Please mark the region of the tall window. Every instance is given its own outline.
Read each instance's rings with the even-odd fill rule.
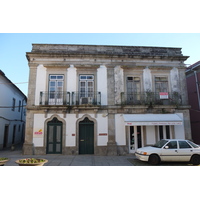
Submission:
[[[130,103],[136,103],[136,101],[140,100],[140,94],[141,96],[140,92],[141,92],[140,84],[141,86],[140,82],[140,78],[138,77],[127,77],[127,102]]]
[[[94,76],[92,75],[80,75],[80,81],[79,85],[80,89],[80,97],[93,97],[94,95]]]
[[[58,105],[62,105],[63,103],[63,88],[64,76],[62,75],[50,75],[49,78],[49,104],[55,105],[54,104]]]
[[[164,92],[168,92],[168,81],[167,77],[155,77],[155,92],[157,93]]]

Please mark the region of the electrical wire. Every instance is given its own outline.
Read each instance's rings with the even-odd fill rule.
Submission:
[[[27,84],[29,82],[24,82],[12,83],[1,83],[0,81],[0,84],[8,85],[11,84]]]

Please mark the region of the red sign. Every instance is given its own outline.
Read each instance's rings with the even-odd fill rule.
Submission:
[[[168,99],[168,92],[160,92],[159,95],[160,95],[160,99]]]
[[[107,136],[107,133],[99,133],[99,136]]]
[[[33,134],[37,135],[41,135],[43,133],[41,132],[36,132]]]

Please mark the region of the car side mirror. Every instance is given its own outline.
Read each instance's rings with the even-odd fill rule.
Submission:
[[[166,146],[163,148],[168,149],[169,149],[169,146]]]

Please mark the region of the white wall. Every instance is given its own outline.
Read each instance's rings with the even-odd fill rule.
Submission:
[[[147,145],[151,145],[156,143],[155,132],[155,127],[153,126],[146,126],[146,143]]]
[[[107,105],[107,68],[103,65],[101,65],[97,70],[97,92],[101,92],[101,105]]]
[[[73,65],[69,65],[71,66],[67,69],[67,92],[75,92],[77,89],[77,74],[76,69]]]
[[[46,69],[41,63],[37,68],[36,82],[35,97],[35,105],[39,105],[40,101],[39,103],[40,99],[40,92],[45,92],[46,90]]]
[[[100,114],[98,114],[97,117],[97,146],[107,146],[108,138],[108,122],[107,116]],[[103,133],[107,134],[107,135],[98,135],[100,134]]]
[[[69,116],[69,113],[66,117],[66,139],[65,137],[66,141],[65,139],[66,143],[66,146],[70,147],[71,146],[76,146],[76,123],[77,119],[75,114],[70,114]],[[71,134],[75,134],[75,136],[74,136]]]
[[[143,70],[143,74],[144,86],[144,91],[152,90],[152,79],[151,70],[147,67]]]
[[[5,126],[8,125],[8,134],[7,147],[11,146],[12,142],[13,134],[13,127],[16,126],[15,136],[15,140],[14,143],[16,144],[20,142],[21,142],[23,130],[23,125],[25,122],[25,107],[21,107],[19,112],[19,101],[21,101],[21,106],[26,104],[25,100],[25,96],[11,83],[4,77],[0,75],[0,83],[1,81],[0,88],[1,96],[0,101],[0,105],[4,107],[0,109],[0,149],[3,148],[4,138],[4,134]],[[15,107],[14,111],[12,108],[13,104],[13,97],[15,100]],[[20,126],[20,131],[19,129]]]
[[[64,144],[68,147],[72,146],[76,146],[76,139],[77,135],[76,126],[77,120],[78,120],[83,117],[84,114],[79,114],[79,118],[76,118],[76,114],[67,114],[65,119],[64,117],[63,119],[63,114],[58,114],[59,117],[66,121],[66,129],[64,135],[66,143]],[[47,119],[51,118],[52,114],[48,114],[46,119],[44,114],[34,114],[33,140],[34,146],[38,147],[42,147],[44,144],[44,124]],[[96,119],[94,115],[95,114],[90,114],[91,117],[97,120],[97,145],[99,146],[103,146],[107,145],[108,138],[108,122],[107,117],[103,117],[102,114],[98,114]],[[42,131],[42,134],[35,134],[35,132],[40,132],[38,131]],[[101,133],[106,133],[107,135],[98,135]],[[75,137],[74,135],[75,133]]]
[[[174,127],[175,135],[175,139],[185,139],[185,131],[184,126],[183,113],[175,113],[183,120],[183,124],[181,125],[175,125]]]

